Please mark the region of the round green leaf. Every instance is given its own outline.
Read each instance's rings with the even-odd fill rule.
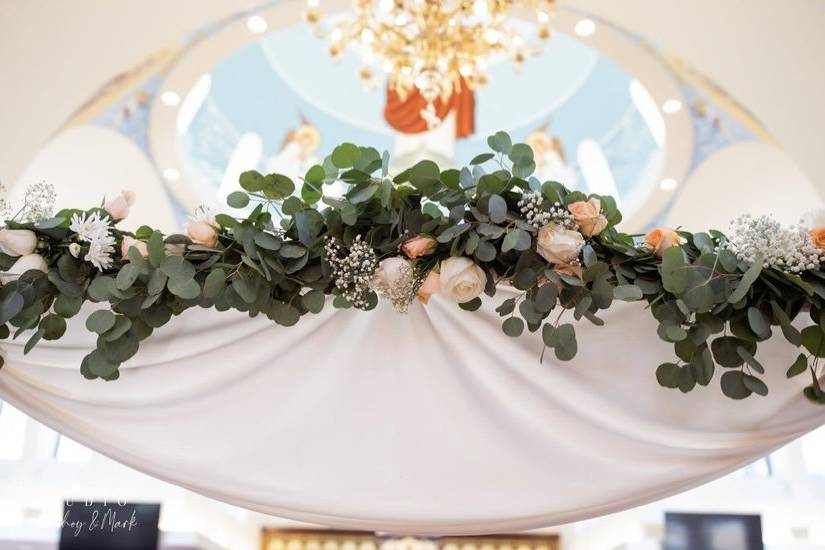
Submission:
[[[123,315],[116,316],[116,321],[113,327],[105,333],[101,335],[101,338],[107,341],[113,341],[119,338],[128,331],[130,330],[132,323],[130,319]]]
[[[229,194],[227,198],[227,203],[230,207],[238,209],[245,208],[249,204],[250,200],[249,196],[247,193],[240,191],[236,191]]]
[[[504,199],[499,195],[491,195],[488,200],[488,209],[490,220],[494,223],[501,223],[505,221],[507,212],[507,205]]]
[[[114,363],[121,363],[127,360],[136,354],[139,348],[139,340],[134,334],[127,332],[117,339],[112,341],[98,339],[98,349],[103,352],[106,359]]]
[[[46,340],[56,340],[63,336],[66,330],[66,322],[63,317],[55,314],[49,314],[42,319],[40,323],[40,328],[43,332],[43,338]]]
[[[752,392],[765,397],[768,393],[768,388],[766,384],[760,379],[755,376],[747,374],[744,374],[742,380],[745,387]]]
[[[812,354],[817,357],[825,357],[825,335],[818,326],[809,326],[801,331],[801,341],[803,346]]]
[[[737,370],[738,371],[728,371],[723,374],[720,381],[722,391],[727,397],[738,400],[748,397],[753,392],[744,384],[744,376],[742,372]]]
[[[100,350],[95,350],[88,355],[82,360],[81,367],[81,373],[85,370],[92,375],[99,377],[104,377],[109,376],[118,370],[119,364],[116,362],[111,360]]]
[[[711,344],[711,351],[716,362],[720,365],[727,368],[733,368],[741,366],[745,361],[737,351],[740,346],[752,354],[756,351],[756,344],[733,336],[723,336],[713,340]]]
[[[65,318],[70,318],[77,314],[81,309],[83,302],[82,296],[72,297],[61,294],[55,300],[53,307],[55,313]]]
[[[185,300],[192,300],[198,298],[200,295],[201,289],[196,280],[176,277],[174,278],[170,278],[167,284],[167,287],[171,293]]]
[[[87,329],[98,334],[103,334],[114,326],[116,319],[115,314],[109,310],[99,310],[94,312],[87,318],[86,323]]]
[[[334,166],[340,169],[352,167],[360,157],[360,151],[358,147],[351,143],[343,143],[335,148],[332,153],[331,159]]]
[[[656,377],[659,384],[664,387],[671,388],[675,388],[679,387],[681,371],[681,368],[677,365],[673,363],[663,363],[656,369]]]
[[[464,302],[458,304],[461,309],[468,311],[474,311],[480,308],[482,302],[480,298],[476,297],[471,300]]]
[[[315,289],[309,292],[301,297],[302,303],[309,312],[316,314],[322,310],[325,302],[325,296],[322,290]]]
[[[507,335],[511,337],[516,337],[520,336],[523,332],[524,328],[524,323],[521,318],[515,317],[510,317],[503,322],[502,327],[503,332]]]
[[[203,292],[205,297],[211,299],[218,297],[223,291],[225,287],[226,272],[221,268],[217,268],[206,277],[204,284]]]

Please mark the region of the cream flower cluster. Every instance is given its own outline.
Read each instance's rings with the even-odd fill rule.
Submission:
[[[88,252],[83,258],[92,264],[100,271],[110,268],[114,262],[112,255],[115,251],[115,239],[110,232],[111,219],[107,216],[102,216],[96,211],[89,215],[73,214],[71,220],[70,229],[76,233],[78,241],[89,242]],[[79,253],[79,249],[75,248],[76,253]]]
[[[367,297],[372,287],[372,281],[378,267],[378,259],[373,249],[358,234],[345,256],[343,252],[343,248],[330,238],[325,245],[325,256],[332,269],[332,275],[336,288],[340,290],[343,297],[357,308],[365,308],[367,304]]]
[[[818,269],[821,262],[825,261],[825,250],[818,248],[812,239],[807,228],[801,222],[786,228],[769,216],[753,217],[747,213],[736,218],[731,222],[727,241],[723,246],[733,252],[740,261],[753,262],[760,254],[764,258],[763,267],[767,268],[772,267],[788,273],[799,273],[806,270]]]

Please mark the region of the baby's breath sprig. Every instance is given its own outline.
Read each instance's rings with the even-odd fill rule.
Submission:
[[[324,247],[325,257],[332,269],[332,276],[335,286],[339,290],[341,295],[356,308],[363,309],[368,307],[368,297],[371,290],[371,284],[375,273],[378,267],[378,258],[371,246],[358,235],[347,251],[333,239],[329,237]]]
[[[744,214],[731,221],[727,242],[722,246],[732,251],[739,260],[752,263],[760,254],[764,259],[763,268],[774,268],[784,272],[797,274],[807,270],[819,269],[821,262],[825,261],[825,250],[817,248],[811,239],[803,222],[787,227],[783,226],[771,217],[766,215],[755,217],[749,214]]]

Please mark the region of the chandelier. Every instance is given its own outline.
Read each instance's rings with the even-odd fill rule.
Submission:
[[[329,51],[333,59],[339,59],[348,45],[360,54],[362,65],[359,76],[366,82],[375,82],[375,66],[387,73],[389,87],[403,99],[416,88],[428,104],[421,114],[431,128],[439,123],[433,104],[439,97],[445,102],[463,81],[471,91],[488,82],[487,67],[491,60],[507,56],[518,69],[528,56],[540,53],[551,32],[548,23],[556,0],[354,0],[354,16],[335,22],[327,32],[319,28],[320,13],[318,0],[308,0],[305,18],[319,34],[329,39]],[[529,10],[536,19],[535,37],[527,38],[513,28],[510,12],[516,9]]]

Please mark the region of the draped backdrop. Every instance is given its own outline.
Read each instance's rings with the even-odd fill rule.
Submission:
[[[779,336],[759,347],[759,358],[768,370],[769,397],[734,402],[722,396],[717,382],[686,395],[658,387],[654,373],[659,363],[672,360],[671,347],[657,338],[655,322],[640,303],[619,303],[604,313],[605,327],[578,324],[579,356],[570,363],[557,362],[549,349],[542,365],[540,336],[531,333],[514,340],[503,335],[494,306],[506,289],[477,312],[468,313],[436,295],[426,308],[416,303],[405,316],[383,304],[370,313],[328,308],[288,329],[235,312],[189,310],[145,341],[117,382],[87,381],[79,373],[79,363],[94,341],[82,325],[88,310],[77,316],[63,340],[43,343],[24,357],[21,343],[3,343],[7,365],[0,372],[0,397],[47,425],[116,460],[157,477],[226,502],[275,515],[339,527],[435,535],[509,531],[568,522],[629,508],[700,484],[742,466],[825,422],[825,408],[808,403],[801,395],[804,377],[786,382],[783,374],[798,353]]]

